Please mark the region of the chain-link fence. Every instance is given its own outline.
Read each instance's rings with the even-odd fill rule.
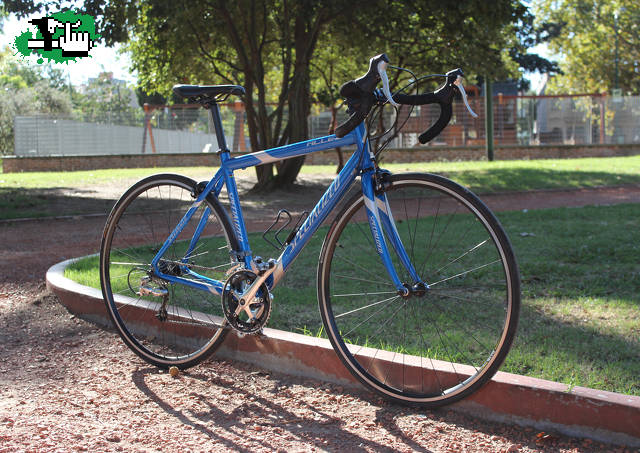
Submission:
[[[499,145],[519,145],[523,146],[554,145],[629,144],[640,143],[640,97],[634,96],[615,98],[597,95],[578,96],[495,96],[493,104],[494,126],[494,144]],[[484,98],[478,97],[470,99],[471,108],[478,114],[478,118],[471,117],[462,103],[457,101],[454,105],[454,112],[450,125],[429,145],[464,146],[484,145],[486,140],[485,123]],[[408,120],[395,141],[395,147],[410,147],[419,146],[418,136],[428,128],[440,115],[439,106],[429,105],[414,108]]]
[[[136,117],[107,114],[90,118],[54,117],[45,115],[27,116],[16,116],[15,121],[15,156],[91,155],[139,154],[150,153],[189,153],[210,151],[215,141],[215,134],[210,131],[207,112],[197,106],[185,106],[176,107],[154,107],[143,110]],[[225,127],[233,124],[232,112],[228,109],[224,109]],[[233,128],[226,127],[224,131],[233,144]]]
[[[15,117],[15,155],[20,156],[136,154],[153,153],[187,153],[216,151],[217,144],[207,111],[194,105],[151,106],[130,118],[122,118],[115,114],[91,119],[64,118],[44,116]],[[495,96],[493,104],[494,126],[494,144],[499,145],[516,145],[527,146],[552,145],[629,144],[640,143],[640,96],[614,97],[599,95],[579,96]],[[454,102],[454,113],[449,126],[428,145],[418,144],[418,136],[436,121],[440,113],[438,105],[402,107],[397,113],[390,108],[385,109],[381,120],[371,125],[382,131],[391,128],[386,137],[391,139],[388,148],[410,148],[418,146],[438,146],[460,147],[484,145],[486,140],[484,102],[483,97],[471,97],[469,101],[473,110],[479,114],[478,118],[471,117],[461,102]],[[227,143],[233,151],[247,152],[251,149],[243,104],[238,102],[220,106]],[[315,106],[309,121],[310,139],[328,135],[332,119],[332,113]],[[338,124],[347,118],[343,108],[336,113]],[[397,118],[396,128],[392,127]]]

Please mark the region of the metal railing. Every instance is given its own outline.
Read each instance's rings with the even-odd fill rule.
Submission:
[[[171,106],[147,106],[144,111],[131,117],[114,114],[99,118],[52,117],[39,115],[15,118],[15,154],[19,156],[86,155],[207,152],[215,151],[216,143],[214,133],[205,110],[196,105],[175,105]],[[548,145],[640,144],[640,96],[613,97],[602,95],[540,96],[499,96],[494,97],[493,107],[494,123],[494,142],[497,146],[506,145],[536,146]],[[392,137],[389,148],[407,148],[429,146],[462,147],[485,145],[485,122],[484,101],[483,97],[470,97],[470,105],[480,116],[472,119],[461,102],[454,102],[454,112],[450,125],[428,145],[420,145],[416,138],[439,117],[439,107],[435,105],[421,106],[410,109],[404,106],[396,112],[389,107],[385,108],[379,127],[383,130],[391,126],[396,118],[403,127],[389,132]],[[227,142],[233,151],[244,152],[251,149],[243,104],[237,102],[223,105],[221,110]],[[331,113],[315,107],[309,121],[310,139],[327,135],[331,121]],[[342,108],[338,113],[338,123],[347,117]]]

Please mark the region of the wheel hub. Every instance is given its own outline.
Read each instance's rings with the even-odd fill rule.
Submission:
[[[408,283],[404,283],[404,291],[399,291],[398,294],[404,299],[409,299],[413,297],[423,297],[426,295],[429,288],[425,283],[421,282],[413,285],[409,285]]]

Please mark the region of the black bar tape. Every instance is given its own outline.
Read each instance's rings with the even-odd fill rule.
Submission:
[[[441,113],[437,121],[426,131],[419,136],[418,139],[421,144],[424,144],[430,141],[434,138],[441,133],[441,132],[448,124],[451,118],[452,114],[452,104],[441,104]]]

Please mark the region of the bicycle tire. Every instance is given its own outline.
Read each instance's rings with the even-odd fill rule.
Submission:
[[[183,369],[196,365],[211,355],[221,344],[228,330],[222,311],[220,296],[177,283],[155,278],[145,283],[145,278],[154,275],[149,263],[187,210],[193,205],[196,182],[189,178],[171,174],[157,174],[139,181],[126,191],[113,207],[104,229],[100,253],[100,267],[101,287],[107,310],[119,334],[129,348],[147,362],[161,368],[173,366]],[[164,255],[160,263],[168,273],[181,276],[180,264],[185,255],[195,226],[208,207],[210,212],[206,226],[195,249],[188,256],[190,268],[202,274],[224,280],[226,270],[232,266],[230,250],[238,250],[237,241],[227,215],[217,199],[209,195]],[[158,292],[166,290],[166,297],[149,294],[149,290]]]
[[[516,332],[520,303],[520,281],[517,263],[507,236],[494,214],[471,192],[446,178],[429,174],[405,174],[391,177],[385,190],[400,237],[421,279],[430,286],[422,296],[403,297],[399,295],[377,253],[367,221],[362,194],[357,194],[347,202],[330,227],[321,249],[317,275],[319,308],[327,335],[343,364],[363,385],[386,397],[403,404],[436,407],[457,401],[476,391],[494,375],[506,357]],[[414,283],[389,244],[390,253],[401,280],[409,284]]]

